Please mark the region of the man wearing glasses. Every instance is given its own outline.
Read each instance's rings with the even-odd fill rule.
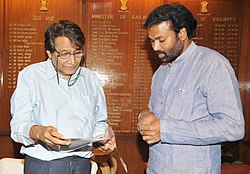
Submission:
[[[86,148],[78,149],[77,151],[65,152],[49,150],[45,147],[51,147],[66,146],[71,144],[71,138],[94,138],[103,137],[107,126],[108,128],[106,102],[104,92],[100,82],[96,75],[91,71],[81,66],[84,60],[84,50],[83,48],[85,40],[84,35],[79,26],[72,22],[67,20],[62,20],[51,25],[45,33],[45,46],[46,52],[49,58],[45,61],[31,65],[22,70],[19,74],[16,88],[11,98],[11,111],[12,117],[11,124],[11,136],[13,140],[22,144],[21,153],[25,155],[24,173],[35,174],[85,174],[90,173],[91,169],[90,160],[92,153],[91,149]],[[98,148],[101,150],[113,150],[115,146],[115,141],[109,141],[105,144]]]

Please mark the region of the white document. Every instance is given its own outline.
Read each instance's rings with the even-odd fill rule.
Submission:
[[[72,138],[71,140],[71,144],[69,145],[63,145],[53,146],[49,146],[44,143],[43,146],[46,146],[44,147],[48,149],[47,150],[53,151],[68,152],[74,151],[76,150],[80,150],[80,149],[85,147],[88,146],[92,146],[92,143],[98,143],[103,144],[108,140],[103,138],[98,139],[94,138],[96,139],[86,138]],[[70,139],[69,137],[68,139]]]

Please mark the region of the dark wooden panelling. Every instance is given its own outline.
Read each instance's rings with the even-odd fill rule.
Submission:
[[[18,72],[24,65],[10,65],[10,59],[14,58],[12,50],[12,56],[10,54],[12,47],[22,45],[13,41],[14,35],[10,29],[17,29],[28,28],[37,31],[38,35],[32,35],[32,39],[28,41],[30,43],[28,50],[32,50],[31,63],[40,61],[46,59],[43,46],[43,33],[47,25],[55,20],[62,19],[70,19],[81,25],[86,35],[86,51],[87,55],[86,66],[95,71],[102,80],[107,98],[110,125],[115,130],[118,147],[121,154],[128,166],[129,173],[134,174],[144,173],[144,162],[147,161],[148,150],[147,145],[138,135],[136,128],[138,114],[141,110],[146,109],[150,92],[150,85],[151,77],[154,71],[159,65],[156,59],[152,59],[153,55],[150,46],[147,41],[147,33],[141,27],[145,20],[146,15],[154,8],[162,3],[177,2],[173,0],[153,0],[149,1],[141,0],[127,0],[127,9],[122,8],[122,1],[112,0],[63,0],[47,1],[48,11],[40,11],[41,4],[39,0],[32,3],[27,0],[20,1],[16,0],[4,0],[0,2],[0,48],[1,52],[0,59],[0,130],[4,134],[0,134],[0,157],[20,157],[19,151],[20,145],[13,142],[8,135],[10,115],[9,110],[9,100],[15,85],[13,82]],[[208,4],[208,13],[201,13],[201,4],[202,0],[179,0],[178,2],[186,5],[193,12],[199,23],[198,32],[198,36],[194,41],[198,43],[216,49],[220,52],[229,57],[239,79],[240,88],[246,122],[246,134],[244,143],[240,144],[241,160],[250,164],[249,146],[250,138],[250,133],[249,129],[250,123],[250,103],[249,89],[250,73],[249,69],[250,65],[249,57],[250,43],[250,37],[249,33],[250,27],[250,1],[246,0],[207,0]],[[234,25],[239,25],[235,28],[240,30],[235,32],[238,36],[233,49],[229,43],[222,42],[226,49],[216,42],[222,38],[227,39],[230,37],[218,37],[213,33],[222,34],[230,33],[221,30],[228,30],[228,27],[224,27],[214,28],[218,26],[231,24],[228,22],[213,21],[213,17],[235,17]],[[118,160],[118,173],[123,174],[124,172]],[[13,74],[10,70],[16,70]]]
[[[8,120],[6,120],[6,117],[3,112],[4,105],[3,104],[4,97],[3,95],[4,91],[3,80],[4,71],[3,67],[3,63],[4,55],[6,54],[6,50],[4,50],[4,40],[6,32],[5,33],[4,26],[4,11],[5,13],[4,1],[1,1],[0,4],[0,52],[1,50],[0,57],[0,123],[3,123],[0,125],[0,130],[3,131],[1,128],[2,127],[8,123]]]
[[[250,70],[249,72],[250,66],[250,58],[249,54],[250,46],[250,12],[250,1],[247,0],[243,0],[241,6],[242,4],[242,19],[243,17],[242,24],[242,37],[241,50],[240,65],[239,80],[243,107],[245,119],[245,135],[244,142],[240,145],[242,145],[241,152],[241,159],[244,163],[250,164]]]
[[[162,3],[162,0],[154,0],[149,3],[143,0],[139,0],[135,1],[129,0],[124,4],[116,0],[88,0],[86,3],[86,23],[85,28],[87,35],[87,58],[86,63],[87,67],[95,71],[100,78],[104,86],[105,93],[107,97],[107,101],[109,116],[109,124],[117,133],[137,133],[137,129],[136,127],[138,114],[143,110],[147,109],[147,104],[149,99],[151,82],[152,75],[155,69],[153,67],[158,67],[158,59],[153,59],[153,56],[151,47],[147,41],[147,35],[145,31],[142,27],[146,17],[151,10]]]
[[[145,161],[147,161],[148,157],[148,146],[142,139],[140,135],[117,135],[117,145],[120,153],[124,160],[127,165],[129,173],[133,174],[134,173],[142,174],[144,173],[145,165]],[[116,157],[118,165],[118,173],[121,174],[126,174],[122,167],[117,154],[115,152],[114,156]]]
[[[13,141],[12,140],[9,135],[4,133],[5,134],[1,133],[0,138],[0,150],[1,148],[0,153],[0,159],[3,158],[8,157],[23,158],[23,154],[22,156],[19,151],[21,146],[21,145],[16,143]]]
[[[243,141],[240,145],[240,149],[242,153],[241,154],[241,159],[244,163],[249,164],[250,164],[250,145],[249,141]]]

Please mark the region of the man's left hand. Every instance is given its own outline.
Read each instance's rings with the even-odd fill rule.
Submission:
[[[145,141],[149,144],[151,144],[156,143],[160,141],[160,120],[151,113],[147,115],[145,119],[147,120],[145,120],[139,121],[138,126],[139,131],[142,136],[144,141]]]

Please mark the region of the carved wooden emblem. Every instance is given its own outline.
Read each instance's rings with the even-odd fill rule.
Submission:
[[[44,12],[48,11],[47,5],[47,1],[49,0],[40,0],[40,3],[41,5],[39,9],[40,11]]]
[[[201,4],[201,13],[205,14],[208,13],[208,8],[207,10],[208,2],[204,1],[202,1]]]

